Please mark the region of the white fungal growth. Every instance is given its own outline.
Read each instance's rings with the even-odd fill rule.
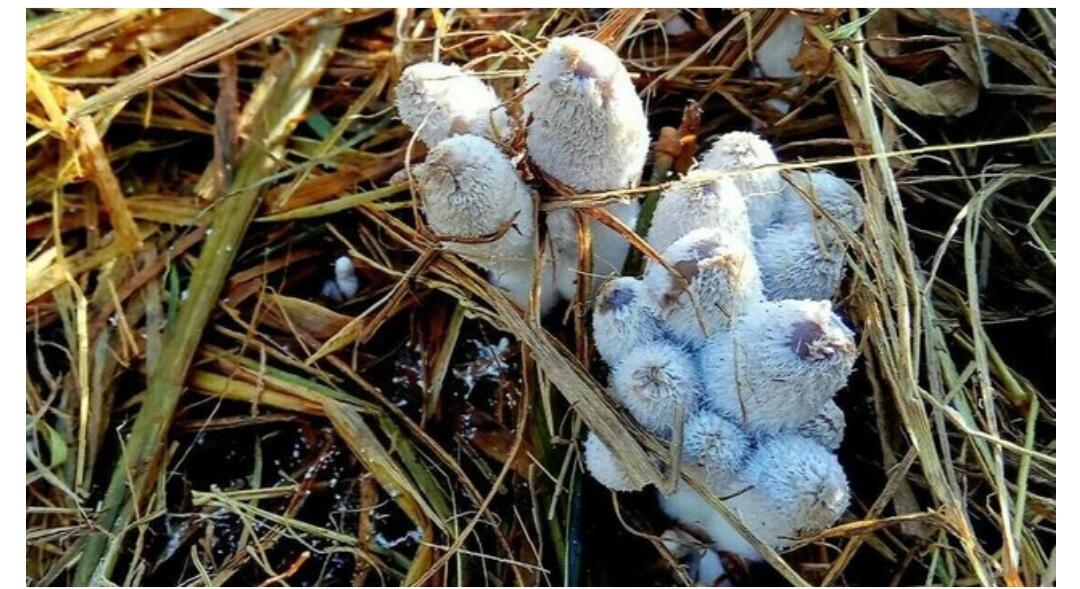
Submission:
[[[810,202],[814,203],[829,215],[836,222],[853,231],[859,228],[863,222],[863,206],[859,193],[843,180],[828,171],[816,170],[811,172],[797,171],[791,174],[792,183],[786,186],[783,203],[780,209],[777,222],[787,224],[815,223],[818,225],[829,224]]]
[[[739,318],[733,331],[713,335],[701,350],[700,363],[706,388],[705,403],[733,418],[749,431],[771,433],[798,426],[816,416],[839,389],[845,385],[856,356],[853,334],[832,311],[827,301],[782,300],[761,303]]]
[[[399,115],[405,124],[429,147],[433,147],[441,141],[454,135],[473,134],[497,141],[509,133],[510,125],[506,110],[490,87],[470,72],[466,72],[456,65],[449,65],[432,62],[424,62],[405,67],[395,91],[396,104]]]
[[[529,122],[527,144],[530,158],[544,172],[577,192],[593,192],[632,187],[639,181],[648,151],[649,135],[643,105],[624,66],[616,54],[601,43],[582,37],[572,36],[553,39],[545,53],[536,60],[526,76],[525,87],[530,89],[523,99],[523,110]]]
[[[593,323],[593,335],[594,343],[601,356],[610,366],[615,366],[633,349],[660,338],[659,330],[641,281],[632,277],[620,277],[609,281],[601,287],[594,302]]]
[[[765,440],[749,458],[745,478],[754,485],[754,490],[777,517],[787,520],[794,534],[817,532],[832,525],[848,506],[850,497],[847,478],[835,455],[821,445],[806,437],[793,434],[787,434]]]
[[[745,459],[750,446],[749,438],[735,422],[713,411],[703,409],[690,417],[686,422],[683,435],[683,457],[687,463],[701,468],[706,474],[706,480],[710,482],[725,482],[737,472]]]
[[[546,52],[537,59],[526,76],[525,87],[530,89],[523,99],[523,108],[528,125],[527,146],[531,161],[544,173],[577,192],[595,192],[631,188],[639,182],[648,151],[649,133],[643,106],[625,68],[616,54],[602,44],[587,38],[572,36],[552,40]],[[571,299],[576,291],[578,259],[578,235],[576,219],[571,210],[552,211],[548,218],[549,232],[561,261],[559,282],[561,295]],[[629,247],[622,237],[599,222],[591,221],[592,273],[596,278],[619,273]],[[639,207],[636,201],[608,205],[603,207],[632,229],[636,223]]]
[[[798,536],[814,533],[833,525],[847,507],[850,499],[847,480],[835,456],[819,444],[798,435],[783,435],[763,440],[761,445],[748,457],[746,470],[722,488],[712,487],[717,494],[732,495],[724,503],[757,537],[775,549],[781,550],[791,546]],[[674,494],[660,497],[661,507],[667,514],[685,525],[702,529],[706,532],[716,549],[733,553],[751,561],[760,561],[763,557],[702,496],[684,484]]]
[[[689,173],[679,181],[664,191],[654,213],[648,235],[649,245],[662,252],[681,237],[694,230],[704,228],[714,228],[720,230],[733,241],[739,243],[751,243],[750,225],[745,202],[735,183],[727,178],[716,178],[714,174],[698,170]]]
[[[645,286],[664,328],[676,339],[693,347],[699,347],[709,335],[729,329],[735,317],[745,312],[762,297],[762,286],[758,268],[752,253],[746,244],[730,240],[720,229],[702,228],[691,232],[673,243],[662,255],[677,274],[673,274],[668,268],[654,260],[648,262],[643,279]]]
[[[781,224],[768,228],[762,236],[754,242],[754,250],[760,271],[765,297],[770,300],[793,299],[825,300],[833,298],[840,286],[845,272],[845,252],[844,243],[834,230],[826,224],[801,223],[789,225]]]
[[[801,435],[816,441],[828,450],[835,451],[839,448],[843,440],[846,426],[846,421],[844,413],[834,401],[830,400],[823,407],[819,413],[808,421],[798,426],[797,432]]]
[[[702,157],[698,169],[716,172],[740,172],[731,176],[744,198],[755,237],[762,229],[776,222],[785,184],[777,168],[754,169],[779,164],[770,144],[756,134],[748,132],[732,132],[720,136]]]
[[[532,290],[534,260],[525,259],[500,262],[494,265],[489,272],[489,281],[501,290],[517,305],[524,310],[528,309],[530,294]],[[545,258],[545,262],[541,269],[539,280],[539,310],[541,315],[546,314],[557,302],[558,298],[553,265],[550,258]]]
[[[412,168],[429,226],[439,237],[444,237],[447,248],[486,268],[491,268],[500,263],[532,260],[534,225],[532,193],[519,176],[511,161],[490,141],[474,135],[457,135],[442,141],[431,150],[425,162]],[[461,243],[461,239],[492,240],[478,243]]]
[[[763,77],[772,78],[793,78],[801,76],[800,72],[794,68],[791,62],[798,55],[805,33],[805,29],[801,18],[793,13],[788,13],[776,26],[767,39],[758,46],[754,52],[756,73]]]
[[[636,491],[642,489],[640,485],[635,485],[608,447],[593,433],[589,431],[584,442],[584,456],[586,466],[593,478],[609,489],[616,491]]]
[[[636,347],[619,362],[612,374],[612,380],[615,397],[643,427],[660,436],[670,436],[682,408],[683,419],[696,411],[702,388],[692,356],[683,350],[671,344],[657,341]]]
[[[334,261],[335,282],[345,298],[350,298],[354,296],[359,288],[359,281],[355,272],[355,266],[352,260],[349,256],[341,256]]]

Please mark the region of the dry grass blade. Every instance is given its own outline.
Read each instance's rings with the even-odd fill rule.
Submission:
[[[74,110],[73,117],[79,117],[93,113],[109,105],[145,91],[237,51],[289,26],[318,13],[322,9],[252,9],[235,21],[227,22],[177,51],[171,53],[99,94],[93,96]]]

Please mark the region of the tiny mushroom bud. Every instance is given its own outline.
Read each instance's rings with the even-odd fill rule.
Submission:
[[[846,382],[856,356],[853,334],[832,311],[827,301],[784,300],[761,303],[740,318],[732,332],[717,333],[701,349],[700,361],[706,388],[705,403],[732,417],[749,431],[775,432],[802,424],[819,413],[824,405]]]
[[[553,39],[545,53],[538,58],[526,76],[525,87],[529,89],[523,100],[524,115],[529,122],[527,144],[530,159],[541,171],[576,192],[596,192],[631,188],[639,182],[648,151],[649,133],[643,105],[624,66],[616,54],[602,44],[587,38],[573,36]],[[565,209],[553,211],[548,215],[549,232],[561,260],[560,294],[571,299],[576,290],[578,259],[578,232],[574,212]],[[593,275],[600,276],[616,274],[620,271],[629,247],[624,238],[599,222],[590,221]],[[605,209],[632,229],[636,223],[639,205],[634,201],[605,205]]]
[[[334,262],[335,281],[342,295],[346,298],[350,298],[354,296],[359,288],[359,281],[355,272],[355,266],[352,260],[349,256],[340,256]]]
[[[412,168],[427,221],[433,232],[446,239],[447,248],[486,268],[513,261],[532,260],[534,227],[533,196],[508,158],[490,141],[474,135],[457,135],[442,141],[431,150],[425,162]]]
[[[661,335],[641,281],[632,277],[621,277],[610,280],[602,286],[595,299],[593,317],[593,329],[594,343],[601,356],[610,366],[614,366],[635,348],[660,338]]]
[[[712,173],[696,170],[690,172],[679,181],[664,191],[654,213],[648,235],[649,245],[662,252],[681,237],[694,230],[704,228],[714,228],[720,230],[733,241],[740,243],[751,243],[750,224],[744,200],[735,183],[729,178],[717,178]]]
[[[696,411],[702,388],[692,356],[680,348],[666,342],[652,342],[635,348],[618,363],[612,375],[614,396],[644,428],[660,436],[669,436],[673,430],[681,410],[684,419]]]
[[[720,229],[704,228],[692,231],[675,242],[663,253],[663,257],[677,271],[676,276],[665,266],[654,260],[648,262],[643,279],[645,286],[664,328],[677,340],[693,347],[699,347],[709,335],[729,329],[735,317],[745,312],[762,297],[762,284],[754,257],[748,245],[731,239]]]
[[[683,436],[683,457],[686,462],[701,468],[706,473],[708,482],[724,482],[729,478],[741,467],[750,446],[749,438],[742,429],[731,420],[716,412],[705,409],[690,416],[686,423]]]
[[[588,432],[584,444],[584,455],[586,467],[594,479],[606,487],[614,491],[636,491],[642,488],[634,483],[617,460],[609,447],[602,442],[593,432]]]
[[[744,197],[750,222],[755,236],[777,220],[785,184],[777,168],[755,169],[761,167],[778,165],[778,160],[769,143],[754,133],[746,132],[731,132],[719,137],[702,157],[698,169],[716,172],[732,172],[731,178]]]
[[[786,224],[804,224],[831,225],[808,201],[813,201],[836,222],[853,231],[858,229],[863,223],[863,204],[859,193],[846,182],[828,171],[822,170],[808,171],[796,171],[791,174],[792,184],[786,185],[782,205],[779,212],[778,222]]]
[[[797,432],[801,435],[814,440],[829,450],[836,451],[840,446],[843,440],[846,424],[845,415],[835,401],[831,400],[826,403],[818,414],[797,427]]]
[[[839,289],[845,273],[845,255],[843,243],[834,230],[824,224],[818,225],[804,223],[789,225],[779,224],[768,228],[762,236],[753,243],[762,281],[764,295],[768,300],[797,299],[826,300],[832,298]]]
[[[459,134],[474,134],[496,141],[510,132],[510,126],[506,110],[490,87],[470,72],[466,72],[456,65],[449,65],[432,62],[424,62],[405,67],[395,91],[396,104],[399,115],[405,124],[430,148],[444,139]]]

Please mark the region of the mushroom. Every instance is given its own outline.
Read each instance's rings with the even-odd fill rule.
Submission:
[[[834,400],[826,402],[819,413],[807,421],[799,425],[796,430],[799,434],[816,441],[826,448],[832,451],[838,450],[843,440],[846,426],[846,420],[843,411]]]
[[[597,436],[592,432],[588,432],[583,445],[584,449],[584,455],[586,467],[593,478],[606,487],[615,491],[637,491],[643,487],[636,485],[618,462],[608,446]]]
[[[678,275],[673,275],[670,269],[654,260],[648,261],[643,278],[644,284],[665,330],[675,339],[692,347],[699,347],[709,335],[729,329],[736,317],[762,298],[762,285],[754,256],[748,245],[732,239],[719,229],[703,228],[691,232],[676,241],[664,251],[663,256]]]
[[[721,230],[734,241],[742,243],[751,243],[750,222],[742,195],[733,181],[701,170],[690,172],[679,181],[664,191],[654,213],[648,235],[648,242],[659,251],[663,251],[681,237],[696,229],[709,228]]]
[[[750,447],[750,440],[744,431],[732,420],[712,410],[702,409],[689,417],[686,422],[683,435],[683,458],[686,463],[697,467],[704,471],[709,482],[725,482],[737,472],[742,465]]]
[[[593,315],[593,339],[598,352],[609,366],[614,366],[635,348],[660,338],[661,334],[641,281],[632,277],[621,277],[610,280],[601,287],[595,300]]]
[[[673,430],[681,407],[684,418],[694,413],[697,409],[702,387],[693,358],[688,352],[670,343],[656,341],[639,346],[631,350],[618,364],[611,375],[615,399],[630,412],[637,422],[646,429],[659,436],[669,436]]]
[[[783,224],[801,224],[808,223],[827,224],[830,222],[809,202],[812,201],[834,221],[853,231],[858,229],[863,223],[863,206],[859,193],[843,180],[826,170],[794,171],[791,175],[792,183],[785,187],[783,199],[776,221]]]
[[[832,298],[839,289],[845,272],[845,251],[844,244],[831,227],[809,223],[789,225],[779,224],[769,228],[754,244],[755,257],[759,266],[764,296],[770,300],[793,299],[826,300]]]
[[[743,195],[754,236],[758,235],[763,229],[776,221],[783,196],[785,185],[778,169],[769,166],[776,166],[778,161],[770,144],[758,135],[748,132],[730,132],[719,137],[702,157],[697,169],[715,172],[732,172],[731,178]]]
[[[399,115],[404,123],[430,148],[449,137],[462,134],[474,134],[497,142],[509,133],[510,125],[506,110],[491,88],[473,74],[465,71],[456,65],[448,65],[435,62],[421,62],[405,68],[395,90],[395,101]]]
[[[709,339],[700,352],[700,362],[706,389],[705,404],[732,416],[751,432],[772,433],[804,423],[819,413],[825,404],[846,382],[857,354],[853,334],[825,301],[784,300],[763,302],[739,318],[731,331],[719,333]]]
[[[534,259],[505,261],[497,264],[490,269],[489,276],[491,283],[501,290],[517,305],[522,309],[528,309],[530,293],[532,292]],[[545,314],[551,310],[558,301],[558,292],[556,286],[553,263],[550,257],[545,257],[539,278],[539,310],[541,315]]]
[[[359,280],[355,273],[355,268],[354,264],[349,256],[341,256],[334,260],[334,278],[326,280],[323,285],[321,295],[336,303],[341,303],[355,296],[359,289]]]

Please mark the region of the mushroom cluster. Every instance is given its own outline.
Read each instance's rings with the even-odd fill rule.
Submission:
[[[697,166],[663,192],[646,238],[664,260],[649,260],[641,277],[618,277],[629,247],[625,239],[604,225],[591,221],[591,274],[578,273],[580,218],[568,209],[553,210],[543,218],[549,239],[538,245],[536,197],[519,172],[520,155],[507,148],[515,128],[524,127],[526,154],[534,169],[553,183],[578,193],[628,189],[639,183],[649,146],[646,115],[628,73],[616,54],[600,43],[580,36],[553,39],[528,71],[522,88],[521,123],[478,77],[456,66],[422,62],[405,68],[395,96],[400,117],[429,148],[426,160],[411,169],[427,225],[445,247],[487,270],[491,281],[524,309],[528,304],[535,264],[540,264],[540,311],[547,312],[560,298],[574,297],[581,277],[598,277],[592,324],[596,348],[609,367],[612,396],[644,429],[665,440],[681,434],[682,462],[696,471],[757,536],[777,549],[787,547],[796,536],[832,525],[848,505],[847,479],[834,453],[843,438],[844,416],[832,398],[845,384],[857,354],[852,333],[829,303],[844,276],[845,237],[862,225],[860,196],[842,180],[825,171],[799,171],[783,177],[770,144],[752,133],[732,132],[716,139]],[[713,548],[756,560],[760,555],[700,495],[685,485],[659,499],[664,511],[686,527],[707,534]],[[609,448],[591,433],[582,447],[587,467],[597,481],[616,491],[636,490]],[[632,200],[605,205],[608,212],[631,228],[637,223],[638,203]]]

